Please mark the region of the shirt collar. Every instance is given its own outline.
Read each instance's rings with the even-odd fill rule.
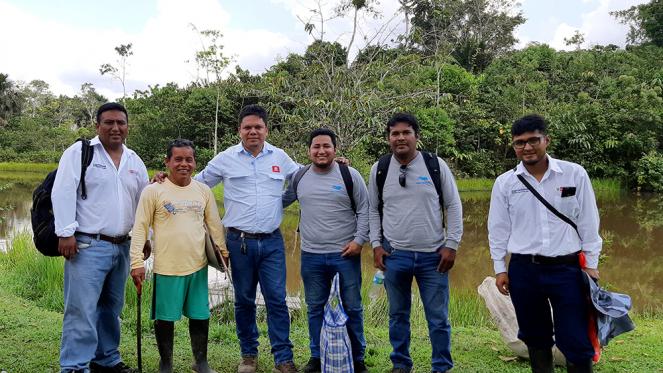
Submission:
[[[275,147],[267,142],[265,141],[262,149],[260,153],[258,154],[261,154],[270,153],[274,151]],[[252,155],[251,153],[244,148],[242,142],[240,142],[237,147],[236,151],[238,152],[236,153],[242,153],[242,152],[246,154]]]
[[[96,136],[90,140],[90,145],[92,146],[99,145],[103,146],[99,138],[99,136]],[[124,144],[122,144],[123,152],[123,157],[125,153],[126,154],[129,155],[132,151]]]
[[[548,170],[561,174],[563,173],[563,171],[559,165],[559,161],[548,154],[546,152],[546,156],[548,160],[548,166],[549,164]],[[516,166],[515,173],[514,171],[515,175],[523,174],[524,173],[528,173],[522,161]]]

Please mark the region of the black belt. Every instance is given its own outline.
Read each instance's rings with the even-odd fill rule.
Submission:
[[[547,265],[558,265],[562,264],[573,265],[579,265],[579,256],[580,251],[574,253],[560,256],[553,257],[543,256],[541,255],[523,254],[512,253],[511,258],[513,260],[529,262],[536,264]]]
[[[273,233],[277,231],[278,229],[272,232],[268,233],[252,233],[243,231],[233,227],[228,227],[228,231],[242,235],[246,239],[262,239],[270,237]]]
[[[76,231],[74,235],[79,235],[91,237],[97,240],[101,240],[109,242],[115,244],[121,244],[127,241],[131,238],[130,235],[116,236],[116,237],[104,235],[105,234],[94,234]]]

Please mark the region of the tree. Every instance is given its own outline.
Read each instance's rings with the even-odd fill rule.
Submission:
[[[29,111],[28,115],[33,118],[37,116],[38,110],[46,106],[54,97],[50,90],[49,84],[42,80],[33,80],[22,88],[22,95]]]
[[[663,0],[651,0],[650,3],[633,6],[625,10],[610,12],[610,14],[617,18],[621,23],[630,26],[629,34],[627,36],[627,41],[632,44],[651,43],[659,47],[663,47]]]
[[[339,16],[343,16],[351,9],[353,13],[353,28],[350,40],[346,49],[348,51],[345,63],[349,69],[351,63],[350,56],[351,49],[354,43],[358,27],[358,18],[360,11],[371,13],[375,16],[379,14],[371,2],[375,2],[370,0],[347,0],[338,6],[336,11]]]
[[[571,45],[575,45],[577,51],[578,50],[582,47],[581,46],[585,41],[585,37],[583,33],[582,33],[578,30],[576,30],[572,36],[568,38],[563,38],[565,45],[569,46]]]
[[[132,47],[132,43],[127,44],[122,44],[114,48],[118,55],[118,59],[115,66],[107,63],[101,65],[99,71],[102,76],[108,74],[109,74],[115,79],[119,80],[122,85],[123,91],[123,101],[126,97],[126,79],[128,63],[127,61],[129,57],[133,55]]]
[[[195,56],[195,60],[199,68],[205,72],[205,79],[199,79],[204,86],[214,85],[216,92],[216,99],[214,125],[214,135],[213,146],[214,154],[217,154],[218,146],[218,138],[219,116],[221,101],[221,83],[222,73],[232,60],[223,54],[223,45],[219,42],[223,35],[217,30],[198,30],[195,25],[191,24],[192,29],[199,34],[201,45],[201,49],[196,52]],[[210,82],[210,74],[214,76],[214,81]]]
[[[0,127],[5,126],[11,117],[20,113],[21,111],[21,96],[16,88],[14,83],[9,79],[8,74],[4,74],[0,73]]]
[[[514,14],[517,3],[513,0],[414,0],[411,9],[413,15],[412,20],[412,29],[409,36],[416,47],[426,54],[435,56],[452,55],[461,66],[465,67],[468,71],[477,72],[483,71],[494,58],[503,54],[511,49],[517,41],[513,33],[516,27],[524,23],[525,19],[520,11]]]
[[[94,87],[92,83],[86,82],[81,85],[80,92],[80,98],[83,108],[84,114],[87,120],[87,124],[94,124],[96,120],[95,116],[97,108],[108,100],[105,97],[99,94]]]

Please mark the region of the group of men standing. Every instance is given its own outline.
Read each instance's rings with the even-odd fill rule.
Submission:
[[[366,373],[360,262],[361,246],[369,240],[374,251],[374,266],[384,271],[389,308],[389,332],[393,373],[409,373],[414,366],[409,353],[412,280],[416,279],[426,315],[432,348],[432,372],[446,372],[453,367],[450,342],[448,271],[453,267],[462,232],[462,207],[455,180],[447,164],[437,156],[418,151],[419,127],[416,117],[402,112],[391,117],[385,128],[391,151],[371,168],[368,191],[359,171],[336,161],[336,134],[324,128],[312,132],[307,142],[310,165],[301,167],[280,149],[266,142],[268,131],[266,110],[256,105],[245,106],[238,117],[241,142],[216,155],[195,177],[195,150],[192,142],[178,139],[169,145],[165,162],[169,173],[148,186],[147,170],[138,156],[123,144],[128,132],[128,115],[123,106],[111,102],[100,107],[97,114],[97,137],[91,141],[94,156],[86,175],[87,199],[78,194],[81,146],[77,142],[63,153],[52,194],[60,251],[65,257],[65,306],[60,363],[62,372],[132,372],[121,360],[118,349],[120,330],[119,317],[124,301],[124,287],[129,269],[137,287],[144,279],[143,259],[150,257],[150,227],[153,235],[155,272],[152,315],[160,358],[160,372],[172,372],[173,322],[188,316],[195,372],[213,372],[207,361],[208,304],[204,235],[206,229],[232,267],[236,325],[242,358],[237,373],[256,373],[259,335],[256,320],[256,292],[258,283],[266,302],[268,332],[276,373],[295,372],[286,297],[284,241],[279,229],[284,207],[298,199],[301,213],[301,269],[308,315],[311,358],[302,370],[307,373],[320,372],[320,332],[334,274],[339,273],[341,299],[348,317],[347,329],[356,373]],[[589,268],[596,268],[600,243],[596,206],[588,179],[581,166],[553,159],[544,152],[549,140],[544,127],[525,126],[525,134],[513,132],[515,153],[523,160],[519,168],[499,177],[492,194],[501,204],[491,202],[490,224],[491,253],[495,262],[498,289],[506,294],[511,289],[521,329],[521,338],[529,345],[532,361],[547,368],[547,355],[552,337],[552,324],[541,324],[531,310],[544,311],[539,303],[551,298],[555,320],[555,337],[567,335],[560,347],[574,367],[590,367],[583,338],[569,329],[583,326],[578,317],[562,317],[566,322],[558,324],[558,314],[577,312],[582,305],[561,292],[553,294],[532,287],[527,276],[543,267],[550,273],[539,280],[547,286],[572,286],[581,295],[580,266],[570,260],[532,261],[536,267],[515,270],[513,258],[508,277],[503,260],[507,250],[528,259],[567,257],[581,250],[587,254]],[[555,198],[553,205],[565,205],[588,243],[574,236],[531,200],[512,201],[514,184],[505,186],[503,180],[516,172],[532,176],[546,196],[554,197],[559,183],[576,188],[579,204]],[[221,224],[211,188],[223,182],[225,213]],[[558,279],[558,266],[567,267],[574,273]],[[527,208],[537,211],[539,215],[523,218]],[[538,303],[530,306],[534,291]],[[540,229],[540,236],[527,232]],[[128,235],[133,226],[131,243]]]

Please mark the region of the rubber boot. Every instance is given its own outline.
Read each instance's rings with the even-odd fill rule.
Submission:
[[[189,330],[192,350],[195,362],[192,366],[192,368],[195,372],[202,373],[217,373],[209,367],[207,359],[208,335],[209,319],[203,320],[199,320],[189,319]]]
[[[160,357],[159,368],[159,373],[173,373],[173,350],[174,328],[174,322],[170,321],[156,320],[154,323],[155,336]]]
[[[586,362],[580,363],[572,363],[567,360],[567,372],[570,373],[592,373],[593,371],[593,364],[591,360],[587,360]]]
[[[552,350],[551,348],[544,349],[538,348],[532,348],[528,347],[528,351],[530,360],[530,365],[533,373],[554,373]]]

